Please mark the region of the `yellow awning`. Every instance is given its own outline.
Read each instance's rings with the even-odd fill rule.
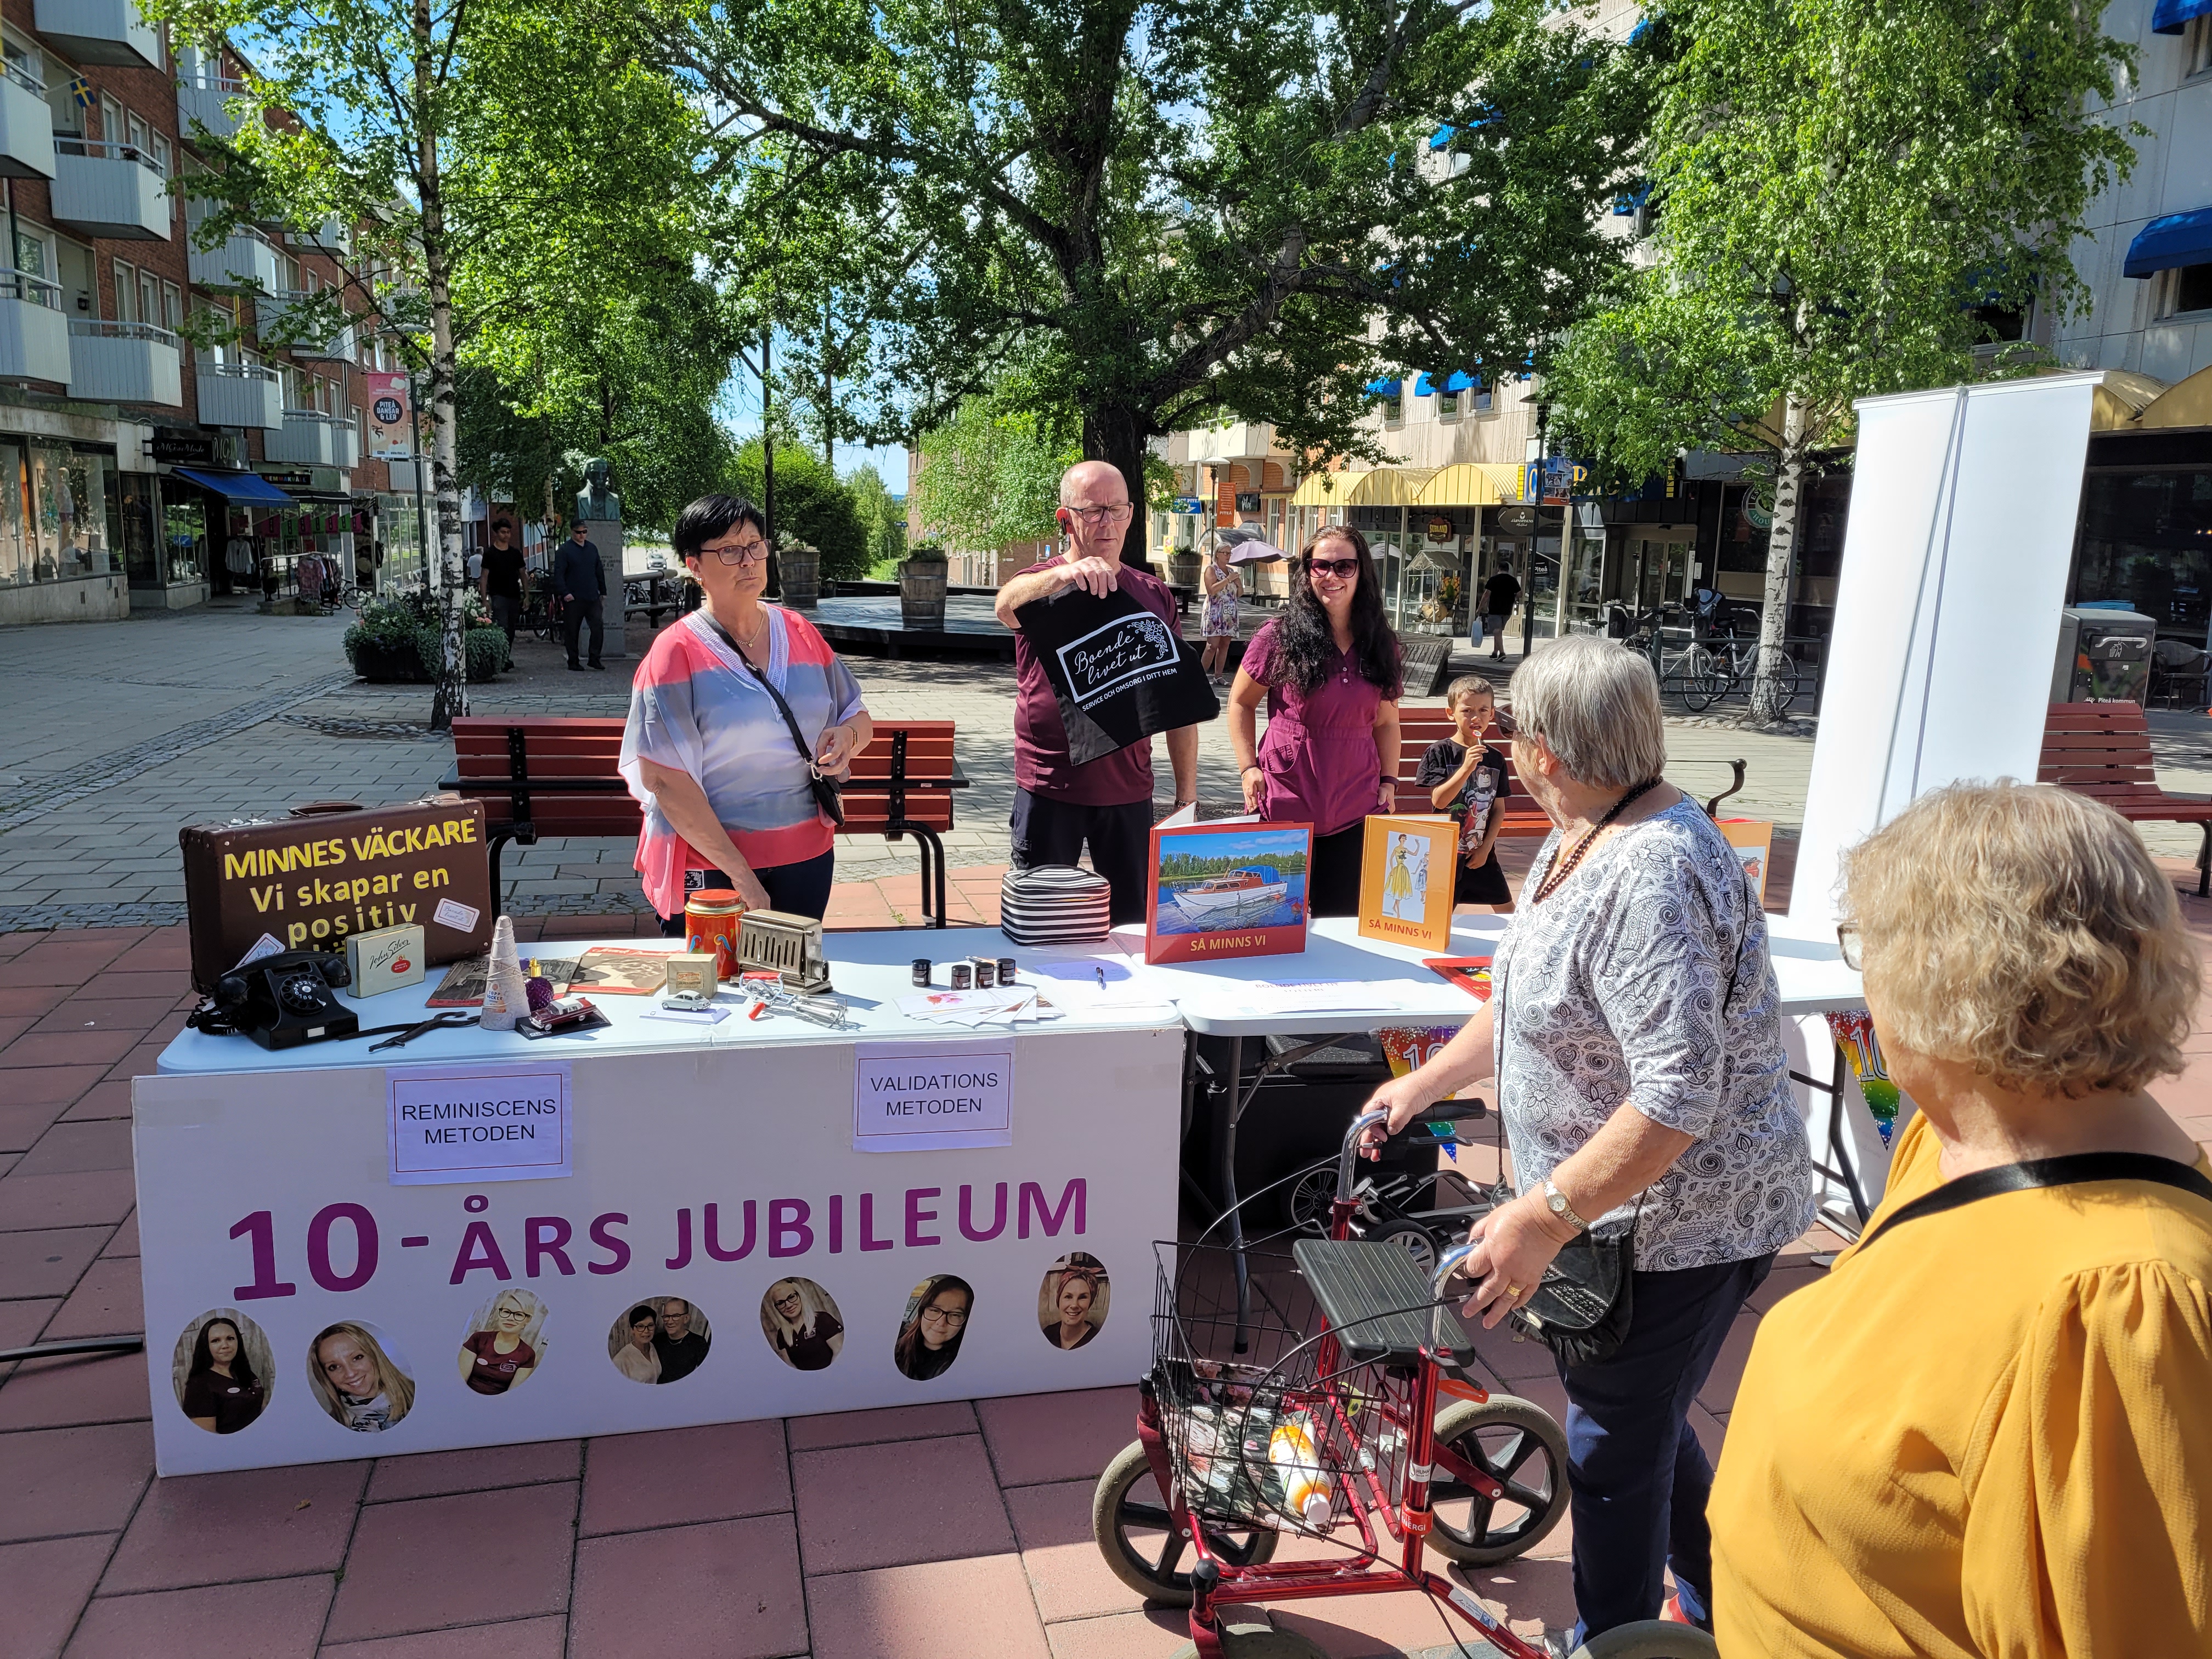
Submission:
[[[1311,474],[1288,499],[1291,506],[1336,507],[1412,507],[1434,469],[1376,468],[1365,471]]]
[[[2212,368],[2198,371],[2170,387],[2142,408],[2135,429],[2212,427]]]
[[[1482,507],[1519,501],[1522,469],[1509,464],[1462,463],[1440,469],[1420,490],[1413,504],[1425,507]]]

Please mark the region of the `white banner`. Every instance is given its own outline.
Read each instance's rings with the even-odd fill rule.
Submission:
[[[137,1079],[135,1139],[156,1463],[165,1475],[1129,1383],[1149,1365],[1154,1240],[1175,1237],[1181,1028],[1109,1033],[1042,1033],[917,1044],[971,1066],[974,1049],[1006,1054],[1013,1066],[1005,1108],[1012,1143],[881,1157],[854,1151],[852,1041],[593,1055],[579,1042],[567,1062],[574,1175],[557,1180],[391,1185],[390,1112],[396,1089],[379,1065],[303,1071],[240,1044],[240,1057],[267,1070]],[[398,1097],[423,1102],[455,1080],[418,1065]]]

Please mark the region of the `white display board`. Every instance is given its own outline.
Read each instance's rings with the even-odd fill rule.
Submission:
[[[1010,1146],[909,1152],[855,1151],[856,1042],[846,1040],[559,1057],[568,1066],[574,1176],[393,1185],[385,1067],[162,1074],[135,1080],[135,1148],[157,1468],[169,1475],[1128,1382],[1149,1364],[1154,1240],[1175,1236],[1182,1030],[1170,1028],[1023,1034],[994,1042],[1012,1052]],[[194,1426],[181,1403],[199,1334],[212,1314],[231,1322],[264,1394],[251,1422],[230,1433]],[[950,1365],[915,1381],[895,1357],[918,1288],[951,1275],[969,1291],[968,1315]],[[673,1329],[676,1298],[706,1357],[677,1382],[641,1382],[615,1363],[633,1309],[655,1307],[657,1336]],[[802,1342],[830,1311],[843,1332],[826,1367],[799,1370],[770,1343],[774,1291],[788,1301],[798,1284]],[[1095,1334],[1068,1349],[1046,1338],[1073,1251],[1097,1264],[1072,1304]],[[929,1354],[940,1355],[962,1297],[939,1294]],[[206,1367],[194,1403],[212,1410]],[[349,1429],[333,1410],[374,1423]]]
[[[2104,377],[2094,371],[1862,399],[1849,519],[1789,921],[1800,936],[1823,936],[1836,922],[1842,854],[1923,793],[1963,779],[2035,779],[2077,519],[2094,391]],[[1869,1203],[1886,1185],[1889,1155],[1855,1090],[1846,1087],[1847,1158]],[[1792,1048],[1792,1065],[1825,1077],[1835,1052],[1823,1023],[1807,1020]],[[1827,1097],[1799,1091],[1817,1157],[1826,1160]],[[1838,1205],[1846,1194],[1830,1182],[1823,1200]]]
[[[1850,514],[1790,917],[1806,928],[1833,923],[1840,854],[1924,792],[1961,779],[2035,778],[2075,527],[2098,372],[2044,377],[1861,400]]]

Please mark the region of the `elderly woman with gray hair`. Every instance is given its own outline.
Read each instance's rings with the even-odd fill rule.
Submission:
[[[1701,809],[1662,778],[1666,753],[1656,683],[1646,659],[1601,638],[1578,635],[1543,647],[1511,680],[1516,772],[1556,825],[1532,865],[1519,910],[1495,951],[1493,998],[1428,1064],[1376,1091],[1393,1133],[1451,1091],[1492,1077],[1519,1192],[1474,1227],[1469,1310],[1493,1327],[1534,1294],[1557,1256],[1587,1231],[1599,1243],[1632,1237],[1625,1333],[1557,1361],[1567,1395],[1574,1583],[1580,1622],[1557,1650],[1626,1623],[1664,1614],[1711,1629],[1711,1540],[1704,1516],[1713,1471],[1686,1417],[1738,1310],[1814,1215],[1809,1146],[1790,1096],[1765,918],[1735,854]]]

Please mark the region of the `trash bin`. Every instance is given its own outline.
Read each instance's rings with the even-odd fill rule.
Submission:
[[[2088,605],[2063,609],[2051,699],[2054,702],[2130,701],[2147,704],[2156,629],[2154,618],[2129,610]]]

